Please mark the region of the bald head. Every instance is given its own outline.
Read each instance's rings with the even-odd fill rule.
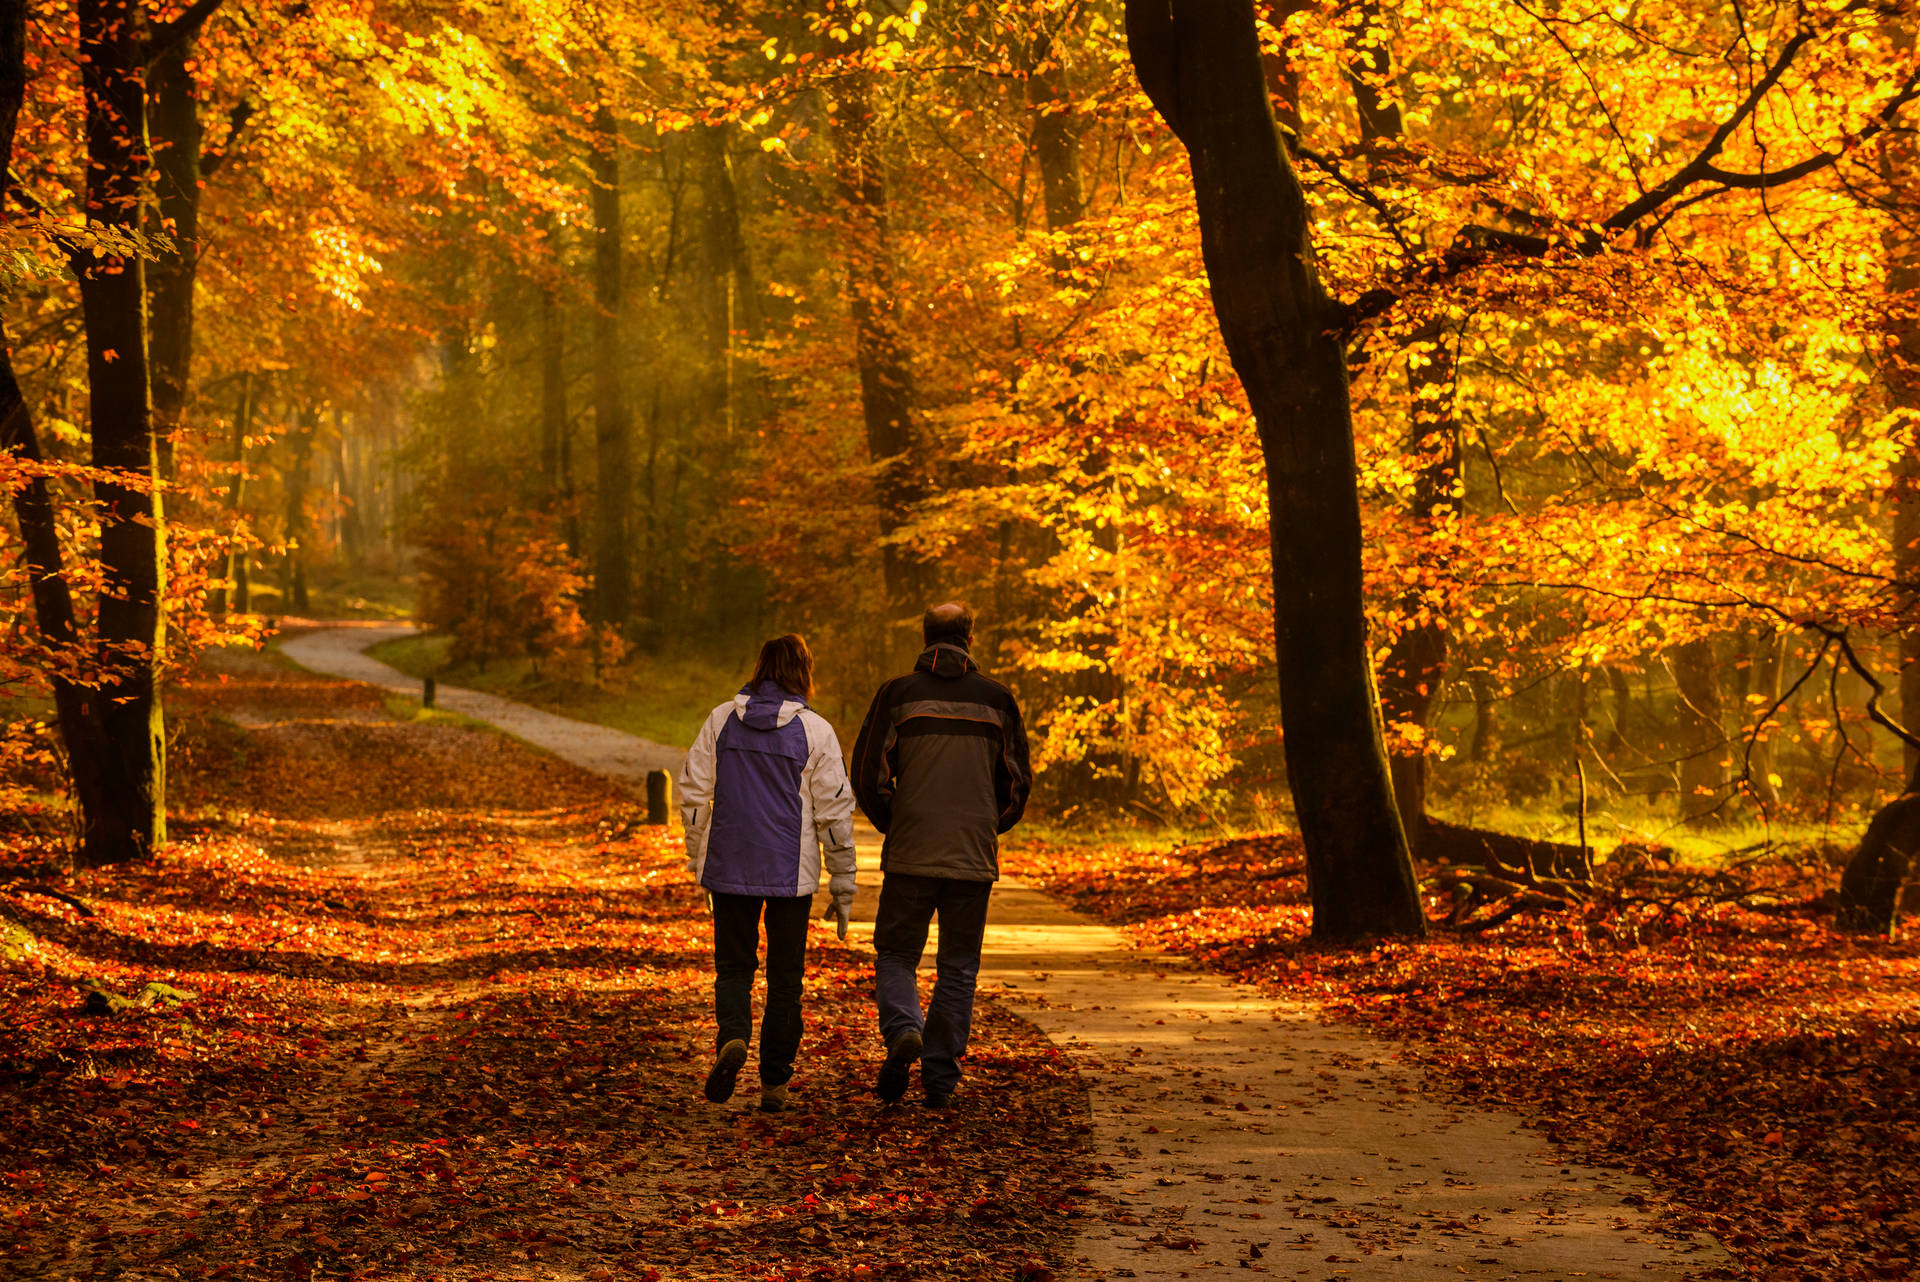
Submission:
[[[954,601],[929,607],[923,616],[923,642],[930,646],[939,642],[947,642],[965,646],[970,643],[974,622],[974,613],[969,606]]]

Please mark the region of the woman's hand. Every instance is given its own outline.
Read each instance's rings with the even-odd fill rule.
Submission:
[[[831,894],[829,903],[822,915],[822,920],[837,919],[837,928],[838,938],[843,941],[848,937],[851,907],[854,891],[848,890]]]

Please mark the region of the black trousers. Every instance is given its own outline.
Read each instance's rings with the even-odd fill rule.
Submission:
[[[811,896],[766,898],[713,893],[715,967],[714,1000],[718,1030],[716,1048],[736,1039],[751,1043],[753,1035],[751,995],[757,964],[763,906],[767,947],[767,995],[761,1030],[759,1069],[762,1085],[783,1085],[793,1077],[793,1063],[802,1035],[801,1001],[806,937],[812,903]]]

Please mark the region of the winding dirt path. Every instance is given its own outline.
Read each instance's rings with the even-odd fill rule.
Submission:
[[[1107,1214],[1083,1233],[1076,1249],[1087,1272],[1113,1278],[1204,1279],[1260,1273],[1295,1279],[1681,1278],[1727,1262],[1719,1245],[1706,1237],[1669,1234],[1635,1204],[1649,1186],[1626,1173],[1567,1164],[1516,1115],[1459,1108],[1425,1095],[1420,1077],[1399,1065],[1393,1045],[1322,1023],[1312,1007],[1277,1003],[1253,989],[1131,947],[1122,935],[1017,882],[1003,880],[995,896],[982,978],[1072,1056],[1087,1083]],[[584,768],[634,787],[651,768],[676,769],[681,751],[479,693],[442,686],[440,705],[495,726]],[[391,626],[322,629],[284,642],[283,652],[309,669],[418,696],[418,683],[362,654],[365,648],[409,629]],[[870,926],[878,885],[877,834],[864,828],[856,929]]]

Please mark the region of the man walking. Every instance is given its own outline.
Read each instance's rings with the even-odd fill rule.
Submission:
[[[981,673],[970,654],[974,616],[964,604],[949,603],[929,608],[923,619],[924,650],[911,673],[883,684],[866,715],[853,752],[852,781],[861,808],[885,838],[881,858],[883,881],[875,926],[876,972],[880,1030],[887,1049],[875,1092],[890,1103],[905,1096],[913,1062],[921,1060],[924,1099],[932,1107],[946,1107],[961,1079],[959,1063],[967,1045],[989,896],[998,874],[998,837],[1020,821],[1030,789],[1028,749],[1019,707],[1009,689]],[[936,986],[923,1019],[915,975],[934,917],[939,919]]]

